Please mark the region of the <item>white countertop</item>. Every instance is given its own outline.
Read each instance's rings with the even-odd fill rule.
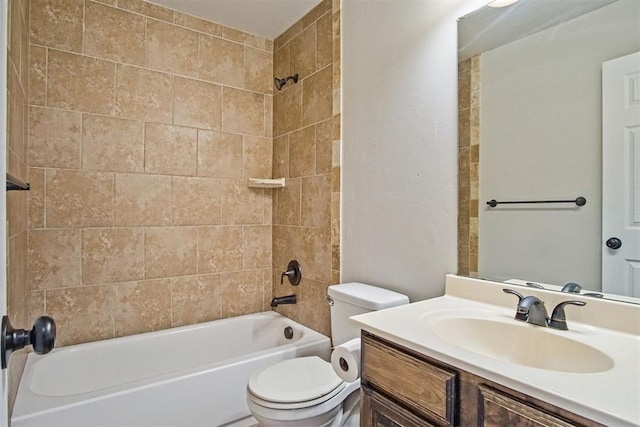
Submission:
[[[389,309],[356,316],[350,318],[362,329],[433,358],[590,419],[611,426],[640,426],[640,306],[599,300],[592,298],[534,289],[449,275],[447,279],[447,290],[445,296]],[[534,368],[474,353],[445,341],[431,327],[439,318],[465,313],[486,318],[490,316],[505,322],[513,321],[524,327],[541,328],[514,320],[517,297],[502,292],[503,288],[514,289],[526,296],[535,295],[544,301],[550,312],[557,302],[575,299],[587,302],[585,307],[566,307],[569,331],[545,330],[545,332],[574,340],[599,350],[613,359],[613,368],[602,372],[588,373],[573,373]]]

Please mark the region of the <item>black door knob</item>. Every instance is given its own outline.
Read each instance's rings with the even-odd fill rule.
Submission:
[[[36,354],[45,354],[50,352],[53,348],[55,344],[56,328],[54,320],[47,316],[39,317],[34,323],[33,328],[29,331],[22,329],[15,329],[9,320],[8,316],[3,316],[0,334],[0,362],[2,369],[6,369],[10,357],[13,351],[18,350],[28,345],[32,345],[33,349]]]
[[[622,242],[619,238],[615,237],[610,237],[606,242],[606,246],[611,249],[617,250],[617,249],[621,248],[622,244]]]

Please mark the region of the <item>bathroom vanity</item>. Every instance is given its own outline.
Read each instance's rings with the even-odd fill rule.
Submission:
[[[448,275],[446,296],[379,312],[351,317],[362,329],[362,385],[361,426],[639,426],[640,419],[640,306],[547,291],[532,290],[491,282]],[[551,310],[555,305],[568,300],[585,301],[587,306],[567,308],[568,331],[555,330],[515,320],[516,298],[503,292],[506,287],[526,295],[536,295]],[[608,304],[612,304],[617,316],[607,315]]]
[[[420,354],[369,333],[363,332],[362,356],[363,360],[361,426],[482,426],[493,427],[538,425],[547,427],[598,426],[602,425],[514,390],[502,386],[486,379]]]

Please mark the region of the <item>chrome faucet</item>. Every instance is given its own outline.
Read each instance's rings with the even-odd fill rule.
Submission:
[[[549,319],[544,302],[535,296],[525,296],[513,290],[506,288],[502,290],[506,293],[512,294],[518,297],[518,303],[514,319],[543,327],[548,327],[561,330],[568,330],[564,308],[567,305],[572,305],[583,306],[587,304],[581,301],[571,300],[559,303],[554,309]]]
[[[544,302],[537,297],[533,296],[527,296],[519,301],[516,311],[515,319],[527,322],[528,323],[540,326],[546,327],[548,316]]]

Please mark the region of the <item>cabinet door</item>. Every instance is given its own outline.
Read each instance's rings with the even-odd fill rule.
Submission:
[[[458,411],[457,394],[457,375],[456,371],[444,369],[408,352],[378,338],[362,333],[362,382],[400,401],[408,407],[413,409],[422,416],[438,420],[437,425],[452,426],[456,424]]]
[[[480,425],[484,427],[502,427],[506,426],[515,427],[571,427],[576,425],[520,401],[486,386],[480,384],[479,389],[479,409]]]
[[[435,427],[435,425],[428,422],[406,410],[365,386],[363,386],[361,392],[361,404],[360,427]]]

